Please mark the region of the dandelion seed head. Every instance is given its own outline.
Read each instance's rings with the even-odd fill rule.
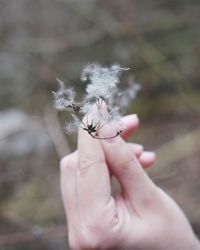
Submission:
[[[90,64],[86,66],[83,70],[81,74],[81,80],[86,81],[87,79],[89,83],[87,84],[86,89],[86,99],[90,99],[91,97],[102,98],[108,102],[108,103],[112,103],[114,95],[117,91],[117,86],[119,83],[119,79],[120,75],[123,70],[128,70],[128,68],[121,68],[119,64],[115,64],[110,67],[103,67],[98,64],[94,63],[95,64]]]
[[[140,89],[140,85],[134,81],[134,78],[129,78],[129,87],[120,92],[119,88],[120,78],[123,71],[129,70],[129,68],[123,68],[118,64],[114,64],[109,67],[102,66],[96,62],[85,66],[81,73],[80,79],[86,84],[85,91],[85,96],[80,104],[75,104],[75,91],[71,88],[65,88],[64,83],[58,79],[59,87],[57,91],[53,92],[54,100],[54,106],[59,110],[70,110],[72,113],[72,121],[67,123],[65,126],[65,130],[67,133],[71,133],[75,131],[77,127],[81,127],[89,133],[94,138],[98,138],[98,132],[105,124],[111,124],[116,131],[116,135],[114,137],[119,135],[124,128],[124,124],[121,121],[121,108],[128,106],[129,102],[134,99],[137,93]]]

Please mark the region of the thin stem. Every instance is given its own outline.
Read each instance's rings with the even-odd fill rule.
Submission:
[[[95,139],[112,139],[118,136],[122,133],[123,130],[121,130],[117,132],[114,136],[108,137],[101,137],[95,136],[91,134],[90,135]]]
[[[106,125],[106,122],[102,124],[98,129],[99,130],[102,128],[104,128],[102,127]]]
[[[79,114],[78,111],[74,110],[74,111],[76,115],[80,121],[84,126],[85,128],[86,126]]]

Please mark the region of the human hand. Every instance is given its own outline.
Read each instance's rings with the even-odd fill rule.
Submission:
[[[136,150],[137,146],[126,143],[120,136],[111,141],[107,140],[95,140],[89,136],[86,132],[81,129],[79,131],[78,150],[64,158],[61,162],[61,184],[62,194],[68,225],[68,235],[70,247],[75,250],[90,249],[101,249],[138,250],[136,249],[145,250],[195,250],[200,249],[199,244],[185,216],[175,202],[165,193],[154,184],[142,168],[151,165],[154,160],[153,154],[146,153],[141,150]],[[120,135],[125,138],[131,134],[138,125],[138,120],[136,116],[128,116],[125,120],[127,129]],[[111,191],[110,172],[117,178],[121,185],[122,191],[114,197],[111,196]],[[108,131],[104,131],[101,133],[108,133]]]

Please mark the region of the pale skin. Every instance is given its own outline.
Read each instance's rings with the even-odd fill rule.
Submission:
[[[153,183],[146,173],[144,169],[152,164],[156,158],[153,152],[144,152],[142,146],[125,142],[125,139],[131,135],[138,126],[139,121],[136,115],[130,115],[124,118],[125,129],[121,135],[113,140],[100,140],[94,139],[90,136],[83,129],[79,129],[78,142],[78,147],[77,151],[65,157],[61,161],[61,184],[62,196],[68,224],[68,237],[70,248],[74,250],[106,249],[127,250],[200,250],[200,244],[193,232],[191,226],[183,213],[176,203],[163,191]],[[114,197],[111,194],[111,184],[110,179],[111,173],[117,178],[121,186],[121,192]],[[102,135],[108,134],[110,129],[102,129]]]

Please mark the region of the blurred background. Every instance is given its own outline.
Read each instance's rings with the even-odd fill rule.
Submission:
[[[34,0],[0,0],[0,249],[6,250],[41,249],[54,249],[61,250],[68,249],[66,235],[66,227],[59,186],[59,158],[76,148],[76,135],[64,135],[63,126],[68,117],[64,114],[58,114],[53,108],[52,91],[58,88],[56,80],[57,76],[68,85],[75,87],[79,94],[83,93],[84,85],[79,79],[80,72],[84,65],[94,61],[104,65],[109,65],[117,62],[124,67],[132,68],[127,74],[134,73],[136,81],[141,83],[142,89],[136,99],[131,103],[126,113],[137,113],[141,121],[141,127],[131,139],[139,143],[144,143],[146,150],[155,150],[157,154],[157,163],[148,171],[154,181],[175,199],[187,215],[197,235],[200,235],[200,88],[200,0],[139,0]],[[125,87],[125,78],[121,84]]]

